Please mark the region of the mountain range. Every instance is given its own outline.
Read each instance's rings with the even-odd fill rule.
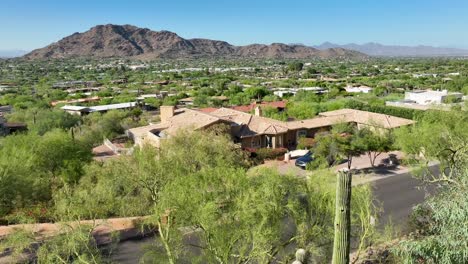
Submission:
[[[98,25],[83,33],[75,33],[43,48],[37,49],[25,55],[25,59],[46,59],[80,57],[125,57],[143,59],[172,58],[171,59],[204,57],[217,58],[339,58],[364,58],[368,56],[359,52],[336,47],[324,49],[319,49],[302,45],[290,45],[279,43],[274,43],[270,45],[256,44],[241,46],[235,46],[223,41],[196,38],[192,39],[185,39],[170,31],[155,31],[145,28],[141,28],[130,25],[108,25]]]
[[[366,54],[370,56],[382,56],[405,57],[423,57],[446,56],[468,56],[468,50],[466,49],[453,48],[439,47],[428,46],[424,45],[412,46],[383,45],[378,43],[374,43],[356,44],[353,43],[341,45],[328,42],[322,44],[314,47],[320,50],[326,50],[332,48],[340,48],[357,51]]]

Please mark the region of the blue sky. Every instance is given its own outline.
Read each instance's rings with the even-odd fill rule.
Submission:
[[[247,0],[226,1],[202,0],[183,1],[177,0],[134,0],[130,1],[112,0],[0,0],[0,50],[15,49],[29,50],[45,46],[75,32],[82,32],[97,24],[130,24],[155,30],[170,30],[186,38],[200,37],[227,41],[236,45],[279,42],[288,43],[319,44],[326,41],[342,44],[352,42],[356,43],[377,42],[385,44],[412,45],[424,44],[439,46],[454,46],[468,48],[468,0],[462,0],[341,0],[303,0],[263,1]]]

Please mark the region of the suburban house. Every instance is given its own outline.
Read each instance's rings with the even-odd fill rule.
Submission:
[[[130,102],[126,103],[112,104],[107,105],[89,106],[90,107],[84,106],[66,105],[60,108],[63,110],[71,114],[79,115],[83,115],[95,112],[106,112],[112,110],[118,110],[129,109],[133,108],[138,104],[135,102]]]
[[[450,93],[446,90],[439,91],[427,90],[417,90],[419,91],[406,92],[405,95],[405,102],[410,102],[422,105],[437,104],[441,104],[445,103],[446,99],[450,97],[452,97],[456,100],[460,100],[461,101],[463,97],[463,94],[461,93],[456,92]]]
[[[312,92],[318,94],[327,93],[328,91],[328,89],[327,88],[317,87],[301,87],[299,88],[273,88],[269,89],[272,90],[274,95],[275,95],[282,98],[283,97],[286,95],[295,95],[300,91],[305,91]]]
[[[189,98],[184,98],[179,100],[178,103],[181,105],[193,105],[194,103],[194,98],[192,97],[187,97]],[[221,102],[224,102],[229,101],[229,98],[225,96],[213,96],[209,98],[212,100],[217,100]]]
[[[138,145],[148,144],[159,147],[162,140],[171,136],[184,129],[195,130],[205,129],[217,124],[225,124],[229,126],[231,135],[235,143],[239,144],[243,148],[275,148],[282,147],[293,149],[297,146],[298,141],[301,137],[312,138],[319,132],[328,130],[335,124],[346,122],[356,124],[358,128],[365,127],[370,127],[378,129],[391,129],[411,124],[415,121],[387,115],[349,109],[344,109],[322,113],[317,117],[310,119],[284,122],[261,116],[261,108],[256,106],[254,115],[228,108],[219,108],[208,113],[187,108],[177,109],[172,106],[161,106],[161,123],[129,129],[126,134]]]
[[[93,148],[94,159],[99,161],[103,161],[110,158],[115,157],[122,154],[128,154],[132,153],[133,149],[132,147],[127,147],[127,143],[129,139],[125,136],[120,136],[110,140],[106,138],[104,140],[102,145]]]
[[[8,105],[5,106],[0,106],[0,136],[4,136],[10,134],[27,130],[27,125],[24,123],[17,123],[7,122],[5,115],[12,112],[12,106]]]
[[[465,100],[465,96],[461,93],[455,92],[451,93],[446,90],[441,91],[425,90],[418,90],[420,91],[405,92],[405,100],[393,101],[387,101],[386,104],[388,106],[400,107],[421,110],[435,109],[444,110],[450,110],[451,106],[453,106],[453,103],[457,103]]]
[[[349,85],[344,88],[348,93],[369,93],[373,91],[373,89],[372,87],[364,86],[353,86]]]
[[[84,95],[90,96],[93,92],[98,92],[102,89],[98,87],[86,87],[84,88],[70,88],[66,90],[67,93],[72,96],[76,95],[79,93],[83,94]]]

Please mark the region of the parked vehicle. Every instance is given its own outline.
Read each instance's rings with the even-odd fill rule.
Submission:
[[[313,160],[313,154],[309,151],[304,155],[300,157],[295,161],[295,165],[303,169],[305,169],[308,163],[312,162]]]

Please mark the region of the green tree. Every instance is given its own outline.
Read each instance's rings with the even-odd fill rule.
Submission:
[[[302,70],[304,65],[302,62],[293,62],[288,65],[288,70],[293,71],[294,71],[298,72]]]
[[[316,137],[315,141],[316,141],[314,149],[314,157],[319,161],[326,161],[330,167],[336,163],[345,159],[348,165],[348,169],[351,169],[351,166],[353,157],[359,156],[366,152],[366,147],[363,139],[366,134],[366,130],[360,130],[354,125],[346,123],[335,124],[330,132],[319,133]]]
[[[260,87],[249,87],[251,88],[247,88],[244,92],[250,99],[255,99],[260,101],[262,98],[270,93],[266,88]]]
[[[7,117],[10,122],[22,122],[27,124],[29,130],[38,134],[41,135],[55,128],[67,129],[72,127],[78,124],[80,120],[80,116],[73,115],[61,110],[50,109],[32,108],[27,109],[15,111]]]
[[[363,147],[366,153],[369,158],[371,166],[375,168],[375,161],[377,157],[384,153],[392,150],[394,143],[394,136],[390,130],[372,130],[365,128],[360,130],[360,137],[356,140],[360,140],[359,144]]]
[[[39,136],[31,134],[23,134],[8,136],[0,141],[0,220],[13,211],[26,207],[32,207],[35,203],[40,202],[48,201],[52,195],[49,187],[50,183],[43,170],[37,164],[34,149],[40,139]]]
[[[82,169],[83,165],[91,160],[92,154],[89,146],[77,140],[73,139],[69,133],[59,130],[53,130],[42,136],[40,141],[37,144],[35,151],[37,165],[44,171],[50,173],[54,180],[60,175],[64,181],[70,183],[76,183],[83,173]]]
[[[395,131],[397,145],[405,152],[409,154],[407,159],[412,166],[419,169],[418,177],[428,182],[450,183],[456,183],[458,175],[468,166],[468,125],[468,115],[463,111],[428,111],[418,119],[416,126],[405,127]],[[428,164],[435,160],[440,161],[441,176],[435,175],[428,169]]]
[[[409,161],[416,169],[416,176],[429,183],[438,183],[440,187],[437,194],[424,203],[416,207],[412,214],[412,234],[392,249],[395,255],[400,258],[400,263],[466,263],[468,259],[468,234],[467,229],[468,212],[466,208],[468,201],[466,194],[468,187],[468,147],[467,121],[468,115],[462,111],[436,111],[428,112],[422,116],[414,127],[399,129],[396,133],[396,141],[403,150],[409,154]],[[433,173],[428,166],[432,160],[438,160],[440,164],[440,173]]]

